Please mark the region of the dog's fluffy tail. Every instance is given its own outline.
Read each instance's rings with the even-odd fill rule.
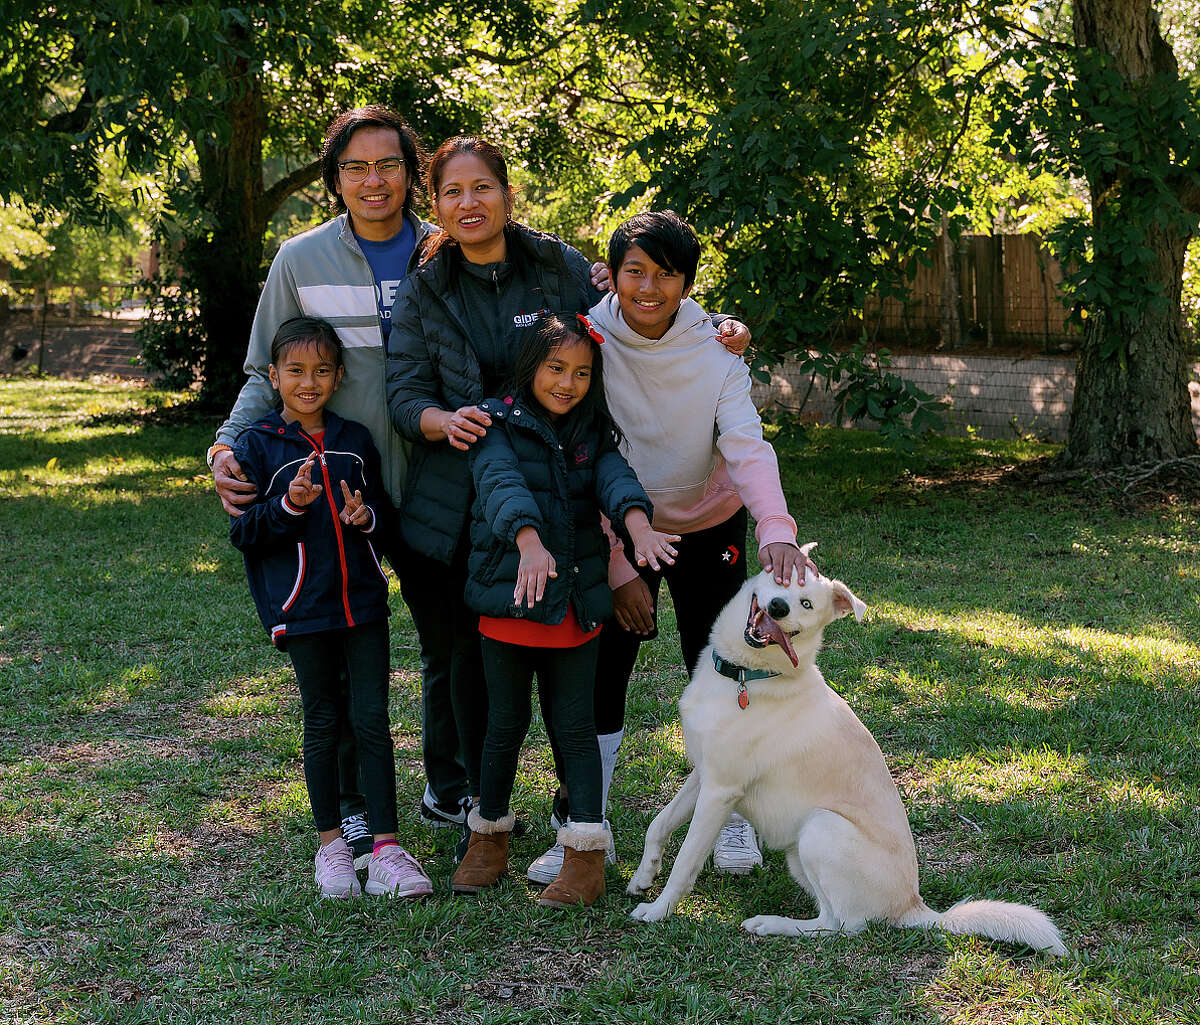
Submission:
[[[937,928],[954,934],[977,935],[1014,944],[1022,944],[1034,949],[1063,957],[1067,952],[1057,928],[1047,915],[1037,909],[1027,905],[989,900],[972,900],[958,903],[941,915],[923,904],[897,919],[896,925],[908,927]]]

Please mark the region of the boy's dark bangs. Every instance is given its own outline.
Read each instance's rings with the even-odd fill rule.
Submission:
[[[279,352],[280,362],[284,359],[295,349],[312,349],[320,356],[327,358],[332,363],[338,366],[343,365],[342,352],[342,347],[319,335],[311,335],[306,337],[296,337],[288,339],[281,344]]]
[[[647,233],[634,235],[629,238],[629,246],[639,246],[657,265],[677,274],[684,274],[685,272],[680,265],[681,261],[677,259],[673,261],[662,239],[653,234]],[[624,255],[628,256],[628,249]]]

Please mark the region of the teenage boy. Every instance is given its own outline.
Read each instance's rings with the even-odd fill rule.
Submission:
[[[676,562],[659,570],[634,566],[619,547],[614,547],[609,571],[616,616],[601,633],[595,692],[595,719],[602,759],[604,807],[622,739],[626,691],[641,641],[656,636],[657,594],[664,579],[674,602],[684,666],[691,675],[718,613],[746,581],[747,508],[755,519],[759,562],[782,582],[813,567],[796,544],[796,524],[788,512],[774,451],[763,437],[761,421],[750,397],[751,378],[744,360],[713,343],[715,330],[710,316],[689,297],[697,272],[701,244],[692,230],[673,210],[639,215],[619,226],[609,242],[608,261],[616,290],[589,311],[592,323],[604,336],[606,397],[625,438],[623,450],[654,505],[653,528],[681,535]],[[752,826],[735,813],[723,829],[714,851],[714,866],[723,871],[743,874],[762,861]],[[529,877],[538,881],[549,871],[558,853],[552,849],[532,864]],[[556,817],[566,821],[565,801],[556,801]]]

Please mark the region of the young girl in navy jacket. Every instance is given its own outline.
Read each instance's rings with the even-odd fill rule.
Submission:
[[[589,905],[604,891],[604,859],[609,837],[602,821],[600,760],[592,709],[599,625],[613,613],[607,571],[609,546],[601,527],[601,511],[628,535],[630,545],[640,563],[672,562],[676,537],[651,529],[652,506],[618,447],[620,436],[608,412],[603,389],[600,336],[573,313],[541,316],[518,352],[507,397],[482,403],[493,424],[471,453],[475,487],[466,601],[478,614],[488,698],[488,722],[482,760],[481,793],[469,816],[470,843],[451,884],[455,892],[476,892],[497,882],[507,867],[508,842],[515,821],[509,807],[520,750],[531,721],[531,683],[536,672],[543,717],[561,762],[559,769],[571,795],[571,818],[558,833],[565,850],[563,868],[539,900],[544,906]]]
[[[303,758],[306,785],[319,838],[313,873],[322,897],[347,897],[361,894],[351,849],[341,834],[337,753],[340,709],[347,707],[358,750],[360,780],[375,838],[365,890],[374,895],[421,896],[431,893],[431,883],[417,862],[397,844],[394,760],[388,717],[389,654],[387,584],[370,539],[385,528],[390,505],[381,483],[379,457],[366,428],[324,409],[344,374],[341,340],[327,322],[302,316],[283,323],[273,340],[269,376],[282,407],[247,428],[234,444],[234,455],[248,479],[257,486],[257,501],[241,515],[231,518],[230,539],[244,555],[249,584],[260,618],[276,646],[287,651],[295,670],[304,714]],[[350,688],[348,704],[339,694],[343,686]]]

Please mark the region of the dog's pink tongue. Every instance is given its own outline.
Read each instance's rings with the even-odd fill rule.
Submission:
[[[770,639],[769,643],[776,643],[784,650],[794,667],[798,667],[798,658],[788,637],[778,624],[769,616],[763,615],[759,625],[760,632],[765,628],[767,634]]]

